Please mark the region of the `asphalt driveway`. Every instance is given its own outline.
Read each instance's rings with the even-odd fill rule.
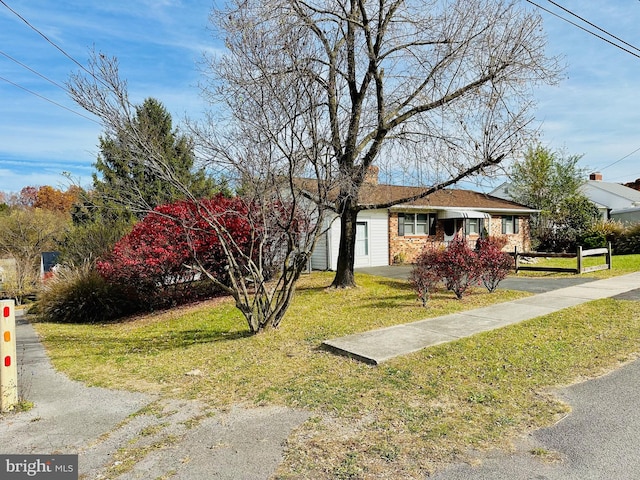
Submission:
[[[567,277],[521,277],[512,275],[503,280],[499,285],[499,289],[524,291],[536,294],[573,286],[579,285],[597,280],[596,278],[579,275]],[[373,275],[396,279],[408,279],[413,266],[408,265],[389,266],[361,268],[356,269],[357,272]],[[640,300],[640,290],[633,290],[614,298],[630,300]]]

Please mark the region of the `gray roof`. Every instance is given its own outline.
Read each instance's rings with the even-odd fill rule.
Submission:
[[[640,207],[640,191],[638,191],[620,184],[616,183],[590,180],[584,184],[585,189],[594,188],[599,189],[627,200],[632,204],[638,204]]]

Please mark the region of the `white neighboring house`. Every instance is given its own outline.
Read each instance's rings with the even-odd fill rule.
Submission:
[[[614,220],[626,223],[640,223],[640,191],[627,187],[621,184],[603,181],[602,173],[590,173],[589,179],[580,187],[580,191],[600,210],[603,220]],[[510,183],[505,182],[490,193],[491,195],[505,199],[512,199],[509,190]]]
[[[601,210],[606,209],[603,213],[603,218],[620,221],[624,223],[640,223],[640,191],[638,191],[617,183],[604,182],[601,173],[591,173],[588,181],[581,188],[583,194],[598,206]]]

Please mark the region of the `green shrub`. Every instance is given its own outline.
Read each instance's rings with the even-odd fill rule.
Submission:
[[[621,236],[614,241],[613,246],[614,252],[617,254],[640,254],[640,223],[626,228]]]
[[[85,262],[80,267],[68,266],[59,268],[55,275],[45,283],[38,296],[35,311],[38,316],[43,320],[51,322],[70,323],[99,323],[112,320],[134,312],[136,308],[133,302],[129,301],[121,288],[112,284],[107,283],[89,263]]]
[[[585,249],[590,249],[606,247],[607,245],[607,239],[605,235],[601,232],[588,232],[580,238],[578,243]]]

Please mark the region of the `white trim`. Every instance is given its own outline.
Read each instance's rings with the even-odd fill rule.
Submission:
[[[437,212],[438,219],[465,219],[469,218],[478,219],[490,219],[491,215],[487,213],[474,210],[453,210],[448,209]]]

